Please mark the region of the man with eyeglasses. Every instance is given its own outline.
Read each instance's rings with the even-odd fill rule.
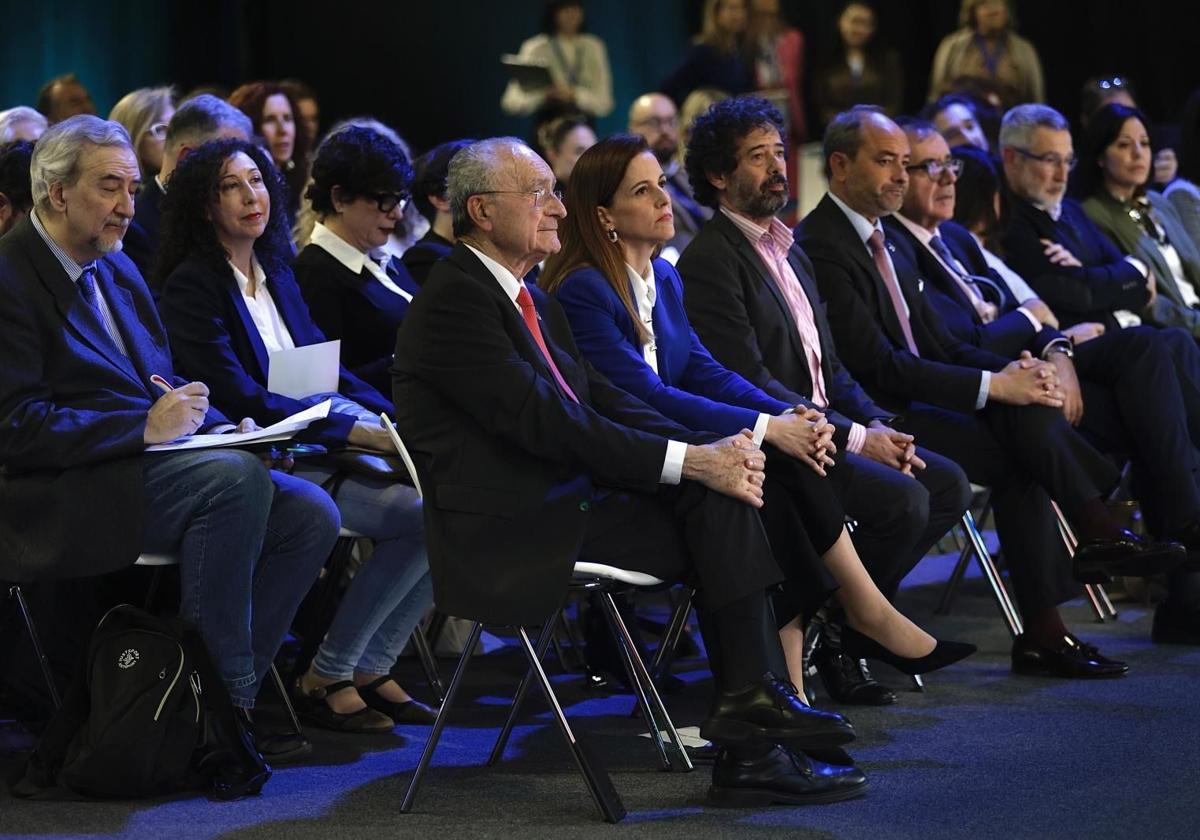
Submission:
[[[1157,330],[1146,326],[1107,332],[1074,346],[1072,339],[1038,319],[1054,314],[1037,298],[1018,306],[1005,281],[989,269],[970,232],[952,222],[961,160],[950,157],[950,150],[933,125],[919,120],[902,123],[911,146],[910,183],[901,211],[884,221],[898,248],[906,248],[927,284],[926,294],[952,336],[1012,359],[1026,350],[1054,364],[1064,395],[1063,415],[1099,449],[1132,460],[1136,489],[1149,532],[1192,545],[1200,534],[1200,485],[1183,384]],[[1190,577],[1172,573],[1172,591],[1176,602],[1190,587]],[[1160,618],[1157,636],[1163,636]]]
[[[861,771],[849,766],[829,766],[800,750],[828,749],[853,738],[853,729],[841,716],[808,708],[791,684],[773,675],[787,672],[765,591],[781,578],[755,509],[761,505],[764,459],[748,432],[722,440],[681,427],[610,383],[581,359],[559,303],[520,280],[530,266],[560,249],[558,223],[566,214],[548,165],[516,138],[493,138],[461,149],[450,163],[448,192],[458,241],[452,253],[434,267],[398,331],[393,378],[398,423],[426,489],[426,520],[436,605],[450,615],[497,624],[539,625],[562,606],[575,560],[605,563],[671,580],[692,579],[699,590],[699,615],[718,692],[700,734],[721,745],[709,797],[728,804],[829,801],[860,795],[866,783]]]
[[[666,190],[671,199],[675,236],[665,245],[661,256],[673,263],[696,235],[703,223],[712,216],[711,210],[697,201],[685,170],[678,158],[680,131],[676,106],[670,98],[660,93],[647,93],[635,99],[630,108],[628,120],[628,131],[644,138],[658,161],[667,179]]]
[[[900,209],[910,182],[911,147],[903,130],[874,107],[859,107],[838,115],[827,128],[823,144],[831,190],[798,228],[798,237],[811,258],[842,362],[878,403],[902,416],[896,425],[960,464],[972,481],[990,487],[999,533],[1026,631],[1013,642],[1012,665],[1017,673],[1075,678],[1118,677],[1128,669],[1069,633],[1057,608],[1077,593],[1053,514],[1051,497],[1062,507],[1082,539],[1074,560],[1074,574],[1085,581],[1106,570],[1138,571],[1173,567],[1184,559],[1181,546],[1152,544],[1127,532],[1116,523],[1102,501],[1119,478],[1115,468],[1068,424],[1061,411],[1065,397],[1056,368],[1025,353],[1015,360],[962,340],[948,331],[916,264],[884,231],[881,220]],[[938,136],[939,161],[944,164],[948,151]],[[943,164],[937,175],[945,179],[951,171]]]

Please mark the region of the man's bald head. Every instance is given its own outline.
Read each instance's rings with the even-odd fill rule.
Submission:
[[[665,166],[676,155],[679,145],[679,129],[677,109],[670,98],[660,93],[648,93],[636,98],[629,109],[628,128],[630,133],[643,137],[661,165]]]

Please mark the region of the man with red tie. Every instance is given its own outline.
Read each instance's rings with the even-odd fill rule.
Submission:
[[[827,765],[805,752],[830,758],[829,749],[854,737],[843,717],[807,707],[785,679],[782,653],[764,591],[782,579],[755,511],[761,505],[764,456],[753,447],[749,433],[720,440],[682,428],[610,383],[581,359],[559,304],[520,280],[532,266],[559,249],[557,223],[566,213],[549,166],[517,139],[496,137],[459,150],[449,166],[448,191],[457,243],[451,254],[435,266],[399,330],[393,375],[398,422],[427,490],[425,506],[427,540],[437,607],[445,613],[489,623],[539,625],[562,604],[575,560],[596,561],[697,585],[699,613],[718,692],[701,734],[722,745],[709,794],[717,804],[832,801],[861,794],[866,779],[855,767]]]
[[[927,298],[917,267],[887,240],[880,219],[900,209],[909,184],[910,146],[904,131],[875,107],[858,107],[838,115],[827,127],[823,145],[830,190],[795,233],[811,260],[841,360],[877,403],[899,415],[894,425],[959,463],[974,482],[992,487],[997,526],[1026,628],[1011,651],[1016,672],[1078,678],[1118,676],[1128,669],[1069,634],[1056,607],[1076,594],[1049,500],[1059,503],[1081,537],[1074,570],[1082,578],[1098,569],[1148,570],[1182,560],[1178,544],[1149,544],[1115,525],[1102,500],[1117,482],[1115,467],[1076,433],[1060,412],[1063,398],[1053,366],[1028,356],[1013,361],[953,337]]]

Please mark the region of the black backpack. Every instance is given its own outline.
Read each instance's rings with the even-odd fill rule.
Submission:
[[[120,605],[107,612],[94,631],[82,669],[63,705],[51,720],[13,793],[20,796],[36,796],[56,786],[90,797],[130,798],[207,788],[211,796],[224,799],[257,793],[271,773],[254,747],[252,739],[239,722],[228,694],[197,631],[178,619],[159,618],[130,605]]]

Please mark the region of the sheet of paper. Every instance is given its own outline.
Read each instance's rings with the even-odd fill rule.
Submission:
[[[270,392],[295,399],[301,399],[318,394],[333,393],[338,391],[340,355],[340,339],[317,344],[278,351],[269,355],[268,388]]]
[[[328,416],[331,405],[331,400],[325,400],[266,428],[247,433],[203,434],[194,435],[166,443],[147,447],[146,451],[173,451],[225,447],[254,442],[266,442],[288,439],[317,420]]]

